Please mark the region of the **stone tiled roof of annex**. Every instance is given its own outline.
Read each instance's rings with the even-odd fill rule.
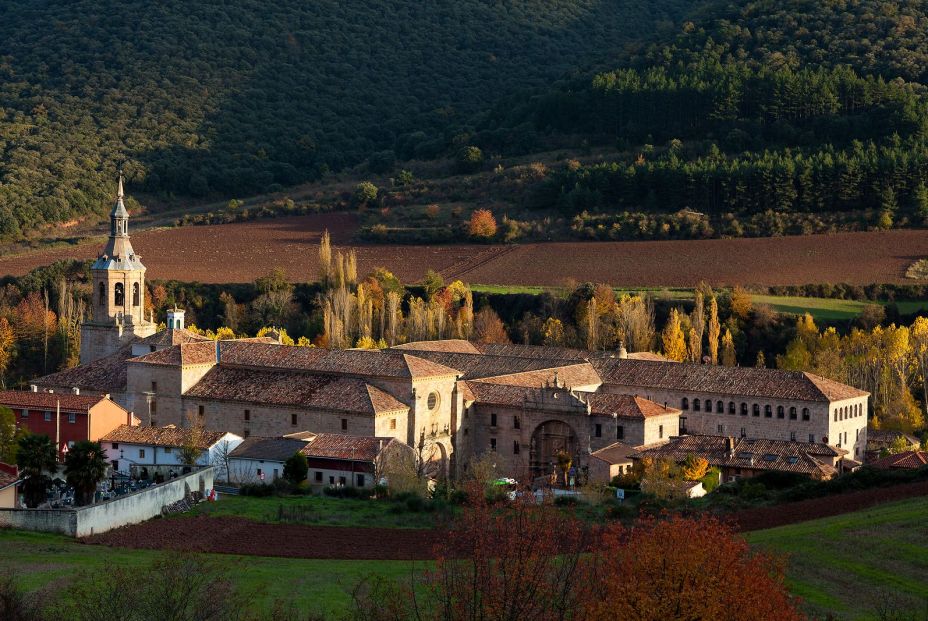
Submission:
[[[210,339],[205,341],[189,342],[183,342],[179,344],[131,359],[129,363],[150,364],[164,366],[191,366],[199,364],[206,364],[215,363],[216,357],[216,342]]]
[[[550,360],[458,353],[427,351],[416,351],[415,356],[458,371],[464,380],[478,379],[538,370],[546,369],[572,363],[557,362],[553,363]]]
[[[344,459],[360,461],[373,461],[388,444],[396,439],[389,437],[355,436],[325,433],[318,433],[315,437],[301,452],[308,457],[335,459]]]
[[[559,367],[528,371],[482,378],[483,382],[530,387],[539,387],[557,382],[557,384],[569,388],[584,386],[597,386],[601,384],[600,378],[593,366],[586,362],[575,364],[568,364]]]
[[[915,447],[920,445],[920,440],[913,436],[900,431],[867,429],[867,442],[868,446],[877,449],[888,447],[899,438],[904,437],[909,446]]]
[[[85,412],[105,399],[99,395],[76,395],[72,393],[57,393],[5,390],[0,392],[0,404],[12,408],[33,408],[49,410],[55,410],[59,404],[62,411],[79,412]]]
[[[477,354],[481,352],[472,342],[462,339],[444,339],[446,340],[424,341],[415,341],[394,346],[389,349],[393,350],[412,351],[431,351],[453,353],[464,353]]]
[[[593,414],[611,415],[615,413],[619,416],[629,418],[646,418],[680,413],[680,410],[666,407],[650,400],[637,396],[622,394],[600,393],[581,393],[585,401],[589,403]]]
[[[309,444],[310,440],[284,437],[267,437],[251,436],[243,440],[229,455],[232,458],[263,460],[283,462],[304,448]]]
[[[824,460],[844,456],[848,452],[827,445],[763,439],[733,438],[718,436],[686,435],[674,438],[667,443],[642,450],[632,455],[634,458],[649,457],[668,459],[677,462],[684,462],[690,454],[706,458],[711,466],[783,471],[810,475],[832,476],[838,471]],[[733,442],[733,448],[729,449],[729,442]]]
[[[209,370],[204,377],[185,393],[186,397],[220,400],[366,414],[403,410],[409,410],[407,406],[391,395],[356,378],[278,369],[251,369],[231,367],[220,365]]]
[[[162,330],[150,336],[139,340],[137,343],[152,345],[159,349],[169,347],[183,343],[197,342],[210,340],[208,337],[200,335],[185,328],[179,329]]]
[[[420,357],[401,352],[371,350],[333,350],[238,341],[221,342],[221,360],[223,364],[256,368],[278,368],[364,376],[409,378],[414,379],[457,375],[456,370]]]
[[[841,400],[869,395],[865,392],[806,372],[682,363],[670,363],[636,360],[609,359],[592,361],[604,383],[635,387],[643,387],[673,390],[816,402]]]
[[[131,356],[132,347],[129,343],[110,355],[96,360],[89,363],[38,378],[33,383],[43,387],[52,387],[60,389],[69,389],[74,387],[99,393],[112,393],[125,392],[127,384],[127,361]]]
[[[179,428],[172,425],[161,427],[137,426],[121,425],[101,438],[101,441],[150,446],[179,447],[196,440],[198,448],[206,449],[214,445],[226,435],[225,431],[198,430],[191,428]]]
[[[479,344],[475,346],[479,352],[488,355],[518,358],[525,358],[545,360],[553,362],[574,361],[584,361],[603,354],[599,352],[592,352],[579,349],[551,346],[543,346],[512,344]]]
[[[872,467],[882,469],[917,469],[928,466],[928,452],[924,451],[906,451],[901,453],[890,455],[875,461],[870,464]]]
[[[640,449],[619,441],[613,444],[591,453],[591,456],[610,464],[621,464],[628,463],[632,461],[630,456]]]

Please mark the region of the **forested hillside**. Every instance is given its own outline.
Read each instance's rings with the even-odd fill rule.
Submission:
[[[431,2],[358,0],[198,1],[89,0],[55,3],[26,0],[7,7],[0,22],[0,235],[11,239],[38,225],[104,212],[109,201],[115,167],[124,159],[131,189],[185,196],[244,196],[315,178],[323,171],[362,161],[379,150],[393,150],[399,158],[433,157],[447,150],[457,128],[497,98],[536,87],[620,53],[628,41],[673,27],[673,19],[692,3],[682,0],[643,1],[461,0]]]
[[[615,70],[577,78],[525,102],[501,106],[486,117],[474,140],[483,146],[500,150],[509,144],[528,152],[586,140],[627,150],[629,159],[591,166],[565,168],[551,178],[537,206],[572,214],[584,212],[664,212],[692,209],[710,216],[712,233],[729,235],[801,233],[851,221],[877,228],[928,223],[928,192],[923,181],[928,175],[928,104],[923,84],[928,78],[928,3],[921,1],[856,0],[827,2],[803,0],[785,1],[714,2],[694,12],[675,37],[616,60]]]

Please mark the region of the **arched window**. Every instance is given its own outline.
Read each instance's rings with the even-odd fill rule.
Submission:
[[[760,417],[760,407],[759,405],[755,403],[752,407],[752,415],[756,417]]]
[[[724,402],[720,400],[721,401],[717,401],[716,408],[716,412],[721,414],[725,412],[724,406]],[[732,403],[731,413],[734,413],[734,407]]]
[[[728,407],[728,412],[731,416],[732,415],[736,414],[736,406],[735,402],[731,401],[730,400]]]
[[[772,418],[772,406],[768,404],[764,406],[764,413],[765,417],[770,418]]]
[[[747,416],[748,414],[748,406],[745,402],[741,402],[741,415],[743,416]]]
[[[132,305],[137,308],[140,304],[140,288],[139,283],[134,283],[133,286]]]
[[[116,283],[114,290],[114,306],[119,307],[124,306],[125,300],[124,289],[124,285],[121,283]]]
[[[684,397],[681,402],[681,409],[684,410],[689,410],[689,402],[688,398]]]
[[[99,306],[106,306],[106,288],[104,283],[100,281],[99,286]]]
[[[792,421],[797,419],[797,411],[796,407],[790,407],[789,412],[789,417]]]
[[[781,405],[777,407],[777,418],[781,419],[785,418],[785,412],[784,407]]]
[[[805,421],[809,421],[810,419],[810,413],[808,408],[803,408],[802,411],[802,420]]]
[[[708,414],[712,412],[712,404],[713,406],[711,399],[706,399],[705,404],[705,410]]]
[[[699,411],[700,411],[701,406],[700,399],[697,398],[693,400],[693,410],[698,412]]]

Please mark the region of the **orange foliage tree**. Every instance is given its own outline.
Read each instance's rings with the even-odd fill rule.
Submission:
[[[681,619],[712,621],[797,621],[805,618],[785,588],[782,566],[767,556],[752,552],[746,542],[725,525],[710,517],[645,519],[630,530],[617,526],[591,526],[551,505],[536,505],[529,493],[501,506],[488,505],[481,490],[469,492],[475,502],[464,509],[438,546],[435,570],[426,572],[420,582],[401,585],[387,581],[376,582],[363,594],[356,593],[356,619],[379,620],[460,621],[478,619],[489,621],[564,621],[572,619],[646,621]]]
[[[472,213],[469,224],[469,229],[470,235],[474,237],[488,239],[494,237],[497,232],[497,222],[491,211],[486,209],[477,209]]]
[[[488,306],[477,312],[474,318],[474,336],[476,341],[480,343],[510,343],[505,325],[495,311]]]

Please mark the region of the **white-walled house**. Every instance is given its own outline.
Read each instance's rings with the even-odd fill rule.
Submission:
[[[231,454],[229,464],[232,482],[241,483],[270,482],[282,476],[285,461],[298,451],[307,458],[308,471],[307,476],[309,486],[318,489],[325,487],[373,487],[386,466],[398,460],[415,460],[415,452],[411,447],[393,437],[353,436],[341,434],[302,432],[279,437],[247,437]]]
[[[239,436],[225,431],[212,431],[193,428],[180,428],[170,425],[163,427],[133,427],[122,425],[104,436],[100,441],[110,463],[115,471],[143,478],[173,473],[180,474],[186,466],[182,452],[185,446],[196,446],[200,453],[194,465],[201,466],[213,465],[217,467],[216,479],[223,480],[227,477],[225,471],[227,457],[244,439]]]

